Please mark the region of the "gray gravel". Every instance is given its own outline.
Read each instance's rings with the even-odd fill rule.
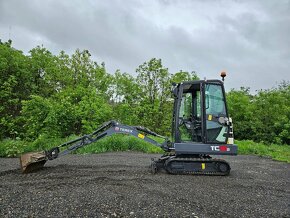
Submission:
[[[230,175],[226,177],[213,176],[171,175],[164,173],[153,175],[149,172],[150,159],[159,155],[128,152],[91,155],[71,155],[48,162],[43,170],[30,174],[24,175],[19,172],[19,159],[0,159],[0,217],[155,217],[159,216],[164,217],[290,217],[290,164],[273,161],[269,159],[252,156],[223,157],[231,164],[232,170]]]

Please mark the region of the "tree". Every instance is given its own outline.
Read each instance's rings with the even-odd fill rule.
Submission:
[[[48,97],[49,110],[44,120],[39,121],[45,124],[41,126],[41,130],[34,131],[35,133],[34,138],[43,133],[53,135],[59,137],[64,137],[73,134],[86,134],[91,132],[99,125],[109,119],[112,113],[112,109],[107,102],[109,98],[107,95],[109,84],[111,76],[106,73],[105,67],[104,63],[100,66],[91,60],[89,51],[85,50],[84,51],[76,50],[76,52],[70,57],[63,52],[61,52],[59,56],[52,57],[53,63],[51,66],[47,64],[43,74],[43,77],[45,83],[50,85],[51,94]],[[37,114],[37,108],[32,107],[35,103],[35,97],[23,103],[26,104],[22,115],[29,120],[33,120],[34,114]],[[28,134],[27,137],[34,137]],[[43,88],[43,92],[48,91]],[[50,64],[50,61],[45,62]]]
[[[113,115],[114,119],[118,120],[123,123],[130,125],[138,125],[137,110],[141,100],[142,96],[141,89],[139,85],[134,77],[127,73],[121,73],[118,69],[114,75],[114,79],[111,88],[113,92],[112,96],[111,101],[113,108]]]
[[[29,68],[29,60],[22,52],[15,49],[11,47],[11,42],[7,43],[0,43],[0,118],[0,138],[11,137],[16,138],[22,130],[21,119],[20,121],[19,117],[21,110],[21,101],[27,99],[29,95],[34,92],[33,85],[33,75]]]
[[[185,81],[190,81],[199,80],[199,78],[196,73],[195,71],[189,72],[191,73],[184,71],[180,70],[180,71],[176,73],[171,76],[171,83],[179,83]]]
[[[31,77],[32,84],[31,88],[34,89],[33,94],[45,97],[48,97],[56,92],[60,87],[60,78],[62,78],[61,73],[56,64],[58,60],[57,56],[52,55],[50,51],[43,47],[38,46],[30,50],[28,58],[29,58],[29,68],[32,73],[32,79]]]
[[[139,102],[140,102],[140,96],[139,96],[141,89],[135,78],[131,75],[127,73],[122,73],[118,70],[117,70],[114,75],[113,84],[112,83],[112,88],[114,91],[114,96],[112,100],[113,102],[117,103],[121,103],[133,104]]]
[[[139,118],[142,124],[162,133],[164,133],[167,125],[168,115],[165,110],[167,102],[170,96],[170,77],[168,71],[168,69],[163,67],[161,59],[152,58],[152,59],[144,63],[137,68],[136,71],[138,74],[137,81],[142,91],[142,99],[140,103],[139,112]]]

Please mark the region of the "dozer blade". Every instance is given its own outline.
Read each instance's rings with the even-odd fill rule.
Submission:
[[[20,156],[20,162],[22,173],[29,173],[37,170],[42,168],[44,164],[45,164],[47,160],[45,152],[44,151],[42,152],[32,152],[24,154]]]

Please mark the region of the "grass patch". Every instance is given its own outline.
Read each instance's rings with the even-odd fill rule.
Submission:
[[[162,153],[162,149],[153,145],[149,143],[133,137],[134,136],[114,135],[109,137],[108,137],[101,140],[95,143],[93,143],[82,148],[78,149],[77,153],[83,154],[96,153],[108,152],[119,151],[139,151],[147,153]]]
[[[290,163],[290,145],[284,145],[270,144],[268,145],[254,142],[250,140],[237,141],[237,139],[235,142],[238,146],[238,153],[241,154],[252,154],[265,157],[269,157],[275,160],[281,161],[285,162]]]

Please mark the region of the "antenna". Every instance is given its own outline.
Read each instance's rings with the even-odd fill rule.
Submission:
[[[9,25],[9,39],[11,39],[11,25]]]

